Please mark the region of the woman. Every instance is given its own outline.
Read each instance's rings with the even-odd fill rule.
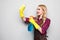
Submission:
[[[34,28],[34,40],[47,40],[47,37],[46,39],[47,36],[46,37],[48,27],[49,27],[50,23],[50,19],[46,17],[47,9],[48,8],[44,5],[38,5],[37,10],[37,17],[33,17],[33,18],[35,21],[39,26],[39,28],[37,30],[35,26]],[[27,23],[29,23],[29,18],[25,17],[24,16],[23,12],[25,8],[26,7],[21,7],[20,12],[20,17]]]

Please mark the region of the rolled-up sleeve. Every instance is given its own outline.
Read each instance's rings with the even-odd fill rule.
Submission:
[[[42,34],[44,34],[47,30],[50,24],[50,19],[47,19],[43,25],[42,26]]]
[[[29,23],[29,18],[26,17],[25,19],[27,19],[23,22],[28,23]]]

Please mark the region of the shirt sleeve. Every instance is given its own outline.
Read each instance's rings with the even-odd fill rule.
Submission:
[[[44,34],[47,30],[50,24],[50,19],[47,19],[43,25],[42,26],[42,34]]]
[[[26,17],[25,19],[27,19],[23,22],[28,23],[29,23],[29,18]]]
[[[29,18],[27,17],[26,16],[25,20],[26,18],[25,23],[29,23]],[[32,16],[34,20],[35,19],[37,18]]]

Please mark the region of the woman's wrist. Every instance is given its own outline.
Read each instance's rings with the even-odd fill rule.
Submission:
[[[23,21],[26,21],[26,18],[24,17],[22,17]]]

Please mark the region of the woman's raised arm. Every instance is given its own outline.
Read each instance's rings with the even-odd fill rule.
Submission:
[[[28,22],[29,22],[29,18],[26,18],[24,15],[24,13],[25,5],[22,5],[19,10],[20,17],[21,17],[23,21]]]

